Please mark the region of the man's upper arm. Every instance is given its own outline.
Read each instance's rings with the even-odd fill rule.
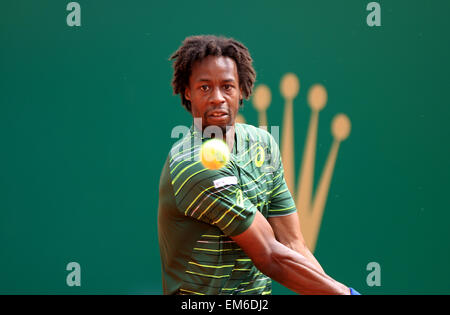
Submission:
[[[299,250],[304,244],[304,239],[301,231],[299,219],[297,212],[285,216],[273,217],[268,218],[268,221],[273,230],[275,236],[278,241],[283,244],[295,250]]]
[[[297,251],[302,249],[304,245],[304,240],[301,232],[299,219],[297,209],[284,177],[284,171],[278,146],[272,136],[270,141],[273,160],[271,162],[274,167],[273,178],[273,189],[270,196],[270,207],[268,213],[268,221],[272,228],[276,238],[279,242]]]
[[[270,196],[270,207],[268,211],[268,217],[275,217],[288,215],[292,213],[297,211],[295,203],[289,190],[284,176],[284,170],[279,149],[275,141],[270,134],[270,149],[271,147],[270,161],[271,167],[273,171],[272,176],[272,180],[273,184]]]
[[[267,268],[270,267],[270,262],[272,255],[273,247],[277,242],[271,226],[263,215],[258,210],[251,225],[242,233],[231,237],[244,251],[253,262],[258,269],[267,274]]]

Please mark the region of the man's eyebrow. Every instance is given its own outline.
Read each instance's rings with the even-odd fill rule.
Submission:
[[[197,82],[209,82],[213,80],[210,79],[204,78],[200,78],[195,81]],[[226,79],[220,80],[223,82],[235,82],[235,79],[231,78]]]

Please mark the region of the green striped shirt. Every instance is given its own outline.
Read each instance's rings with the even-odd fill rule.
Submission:
[[[236,123],[235,128],[235,142],[230,161],[221,170],[211,170],[204,168],[199,159],[199,149],[204,139],[196,128],[192,126],[189,133],[173,145],[165,163],[160,179],[158,221],[158,233],[162,266],[163,294],[271,294],[271,279],[260,272],[245,253],[230,237],[244,232],[252,222],[257,210],[267,217],[287,215],[297,211],[294,202],[285,182],[279,149],[273,137],[265,130],[248,125]]]

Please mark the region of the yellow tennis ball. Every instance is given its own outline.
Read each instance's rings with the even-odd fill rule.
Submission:
[[[223,140],[217,139],[208,140],[202,144],[200,152],[200,159],[205,168],[213,170],[217,170],[221,168],[227,164],[230,158],[230,154],[228,146]]]

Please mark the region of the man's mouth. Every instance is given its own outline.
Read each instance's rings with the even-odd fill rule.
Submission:
[[[230,117],[228,112],[224,110],[212,110],[214,111],[207,112],[206,119],[212,124],[223,124],[228,123]]]
[[[207,113],[207,116],[210,117],[219,117],[228,116],[228,112],[224,110],[213,110],[215,111],[211,111]]]

